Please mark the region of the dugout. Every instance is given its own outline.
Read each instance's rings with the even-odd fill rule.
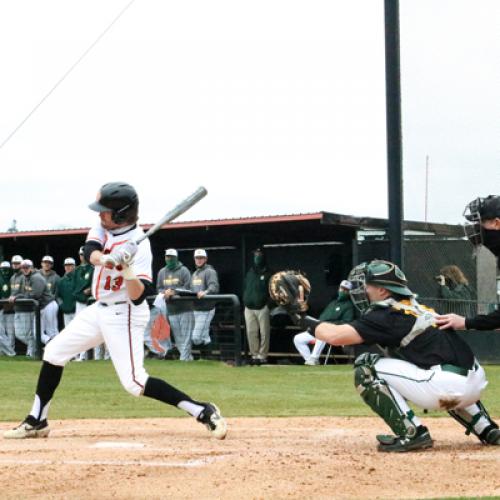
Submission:
[[[299,269],[307,274],[312,284],[310,302],[312,314],[317,314],[335,296],[338,285],[356,263],[374,258],[388,258],[389,248],[387,237],[388,220],[339,214],[328,212],[181,222],[174,223],[162,229],[151,238],[154,259],[153,266],[154,278],[164,262],[164,249],[171,247],[178,248],[180,261],[193,270],[193,251],[200,246],[207,249],[210,263],[218,270],[222,293],[241,296],[244,276],[252,258],[251,251],[257,246],[264,246],[271,270],[278,270],[290,268]],[[462,226],[408,221],[404,221],[404,268],[412,289],[422,297],[435,297],[437,288],[433,278],[444,264],[456,264],[464,271],[481,302],[496,302],[495,262],[489,251],[481,252],[473,259],[470,245],[464,238]],[[77,260],[79,247],[83,244],[88,228],[58,230],[28,231],[13,233],[0,233],[0,259],[9,259],[14,253],[32,259],[37,267],[43,255],[52,255],[55,260],[55,270],[62,274],[64,257],[73,256]],[[274,352],[294,352],[290,334],[274,334],[271,347]],[[282,325],[278,324],[274,326],[279,331]]]
[[[155,277],[164,262],[164,249],[171,247],[179,249],[179,259],[190,268],[194,267],[192,254],[195,248],[205,247],[209,254],[209,261],[219,272],[222,293],[235,293],[241,297],[243,277],[251,261],[251,250],[257,246],[264,246],[270,269],[277,270],[289,268],[299,269],[307,273],[312,283],[311,306],[313,312],[323,307],[334,294],[339,283],[356,263],[374,258],[388,258],[389,248],[386,234],[387,220],[338,214],[327,212],[316,213],[183,222],[171,224],[154,235],[151,240],[154,258],[153,271]],[[470,280],[473,288],[477,290],[478,261],[471,257],[471,247],[464,238],[461,225],[437,224],[407,221],[404,225],[405,238],[404,267],[412,288],[422,296],[434,296],[436,288],[433,278],[442,266],[451,263],[458,265]],[[24,231],[13,233],[0,233],[0,259],[8,259],[16,253],[30,259],[38,266],[43,255],[52,255],[55,260],[54,270],[62,274],[64,257],[73,256],[77,261],[79,247],[83,244],[88,228],[58,230]],[[487,302],[494,300],[494,284],[488,292],[478,291],[478,298]],[[489,275],[494,275],[494,263],[489,264]]]

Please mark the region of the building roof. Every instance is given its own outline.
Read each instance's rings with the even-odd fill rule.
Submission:
[[[317,221],[322,224],[336,225],[362,229],[385,229],[389,226],[387,219],[364,217],[359,217],[328,212],[315,212],[313,213],[259,216],[235,218],[174,222],[164,226],[162,230],[204,227],[245,225],[308,221]],[[402,229],[426,232],[437,235],[454,237],[463,235],[462,225],[455,225],[436,223],[430,223],[414,221],[404,221]],[[67,235],[79,235],[86,234],[90,228],[85,227],[81,228],[51,229],[0,233],[0,239]],[[140,224],[143,229],[148,230],[153,224]]]

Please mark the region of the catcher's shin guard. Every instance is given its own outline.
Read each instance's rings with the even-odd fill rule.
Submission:
[[[398,403],[386,382],[378,377],[374,364],[381,358],[378,354],[364,353],[355,360],[354,367],[355,386],[363,399],[387,424],[397,436],[411,438],[417,435],[417,427],[413,421],[414,416],[413,411],[405,412],[399,407]]]
[[[474,434],[483,444],[500,444],[500,433],[498,425],[492,420],[483,404],[478,400],[475,405],[478,412],[473,415],[465,409],[457,409],[449,411],[448,414],[466,428],[465,435]],[[489,423],[479,433],[475,427],[483,417]]]

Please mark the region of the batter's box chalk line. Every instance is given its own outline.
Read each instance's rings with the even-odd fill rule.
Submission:
[[[219,456],[217,457],[209,457],[198,459],[190,459],[185,461],[135,460],[58,460],[36,459],[18,459],[0,458],[0,464],[11,465],[51,465],[88,466],[117,466],[122,467],[127,466],[179,468],[193,468],[205,466],[215,462],[226,458],[226,456]]]

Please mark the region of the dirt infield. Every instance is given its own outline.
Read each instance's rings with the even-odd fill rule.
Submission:
[[[500,495],[500,447],[484,447],[474,438],[466,437],[458,424],[449,419],[426,419],[436,443],[434,449],[418,453],[390,455],[376,453],[374,434],[387,431],[379,419],[314,417],[310,418],[229,418],[230,431],[226,441],[209,439],[203,427],[190,419],[101,420],[51,421],[52,432],[48,439],[16,441],[0,440],[0,468],[2,480],[2,498],[168,498],[250,498],[254,499],[281,498],[424,498],[450,496]],[[1,423],[1,430],[9,428],[9,424]]]

